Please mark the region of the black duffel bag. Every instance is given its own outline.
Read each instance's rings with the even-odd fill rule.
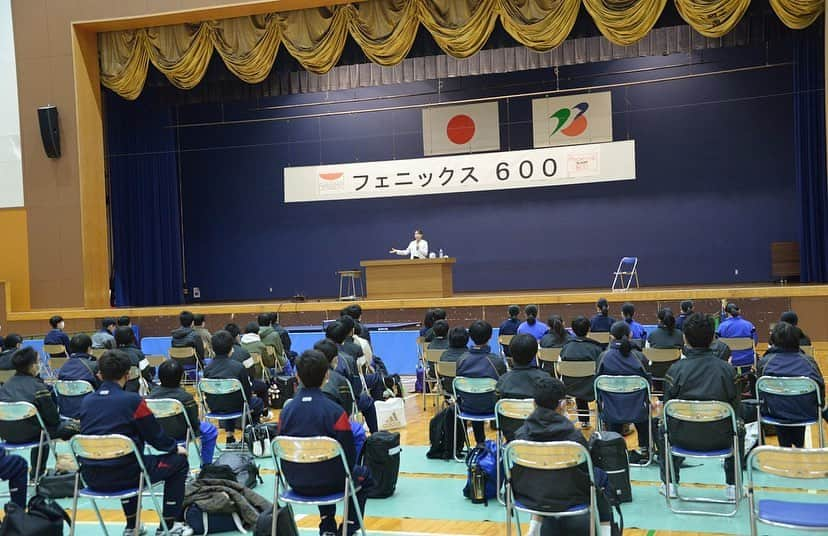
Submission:
[[[44,497],[54,499],[69,498],[73,496],[76,477],[77,472],[58,472],[53,469],[49,469],[41,478],[37,484],[36,493]]]
[[[10,502],[5,505],[5,517],[0,528],[0,536],[63,536],[63,523],[71,524],[70,519],[65,510],[53,500],[35,494],[28,503],[28,513],[16,503]]]

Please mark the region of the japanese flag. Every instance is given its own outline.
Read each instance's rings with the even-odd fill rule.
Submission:
[[[454,105],[424,108],[422,112],[423,120],[423,136],[424,156],[501,150],[500,139],[498,109],[498,102],[488,102],[463,105]]]

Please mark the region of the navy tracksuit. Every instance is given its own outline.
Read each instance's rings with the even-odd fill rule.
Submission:
[[[350,422],[346,413],[341,406],[329,398],[318,388],[311,389],[301,388],[294,396],[292,403],[282,409],[279,420],[279,436],[314,437],[322,436],[334,438],[340,443],[355,482],[355,486],[363,486],[357,493],[357,499],[363,514],[365,513],[366,489],[370,484],[370,475],[365,468],[356,466],[356,451]],[[342,492],[344,488],[345,475],[342,461],[338,458],[329,461],[311,464],[299,464],[283,461],[281,465],[286,481],[296,492],[304,495],[319,496]],[[337,532],[335,516],[336,505],[319,506],[321,520],[319,528],[321,534],[327,532]],[[359,530],[352,501],[349,509],[348,534],[354,534]]]
[[[26,508],[28,477],[27,473],[28,469],[25,459],[21,456],[8,454],[4,448],[0,446],[0,479],[8,481],[11,500],[16,504],[22,508]]]
[[[135,393],[125,391],[116,382],[103,382],[98,390],[85,398],[80,413],[81,433],[87,435],[121,434],[133,440],[139,453],[144,453],[145,442],[166,455],[143,455],[143,461],[152,482],[164,481],[163,517],[170,527],[173,522],[183,520],[182,509],[185,482],[189,469],[187,457],[177,454],[177,445],[174,439],[166,435],[141,396]],[[140,470],[133,454],[113,460],[81,460],[81,473],[86,484],[93,489],[101,491],[118,491],[128,487],[137,487]],[[127,528],[134,528],[136,523],[137,499],[131,498],[122,501],[122,507],[126,516]]]

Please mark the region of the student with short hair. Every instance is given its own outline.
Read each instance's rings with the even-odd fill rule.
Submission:
[[[758,336],[755,328],[753,324],[742,317],[740,309],[735,303],[728,303],[725,309],[726,319],[720,323],[715,335],[720,338],[752,338],[754,343],[758,342]],[[730,363],[738,370],[744,371],[753,365],[755,358],[755,352],[751,349],[731,351]]]
[[[99,361],[100,374],[103,382],[98,390],[85,399],[81,411],[81,433],[87,435],[99,435],[120,434],[132,439],[152,482],[164,482],[163,515],[171,536],[189,536],[194,533],[183,521],[182,508],[185,484],[189,471],[186,449],[177,445],[176,440],[166,435],[143,399],[137,394],[123,390],[132,364],[128,355],[120,350],[107,350]],[[137,485],[140,469],[132,455],[112,460],[82,459],[80,469],[84,480],[90,487],[102,491],[119,491],[130,485]],[[126,519],[126,529],[123,536],[137,536],[143,533],[142,527],[136,527],[137,515],[137,497],[122,500],[122,506]],[[164,455],[144,455],[146,442]],[[160,526],[156,532],[157,536],[165,533]]]
[[[604,332],[609,332],[611,326],[615,323],[615,319],[609,315],[609,308],[608,301],[604,298],[600,298],[596,304],[597,315],[593,316],[590,322],[590,331],[595,333]]]
[[[679,316],[676,320],[676,329],[683,330],[684,323],[689,315],[693,314],[694,310],[694,305],[693,301],[689,300],[681,301],[680,308],[680,312]]]
[[[583,316],[579,316],[572,320],[571,325],[574,336],[569,338],[562,348],[560,355],[561,361],[592,361],[597,363],[598,359],[602,352],[603,345],[597,341],[587,337],[590,330],[590,320]],[[590,428],[589,402],[594,400],[594,391],[593,386],[594,376],[584,377],[573,377],[563,376],[562,380],[566,388],[567,395],[575,397],[578,411],[578,417],[582,429]]]
[[[453,362],[457,363],[468,351],[469,335],[467,329],[461,326],[456,326],[450,330],[448,337],[449,346],[447,350],[442,353],[440,359],[441,362]],[[449,378],[442,378],[442,386],[445,393],[452,393],[452,380]]]
[[[204,346],[201,337],[193,330],[194,320],[194,315],[190,311],[184,310],[179,315],[179,321],[180,327],[172,331],[172,347],[177,348],[185,348],[189,347],[194,348],[196,356],[199,362],[204,362],[205,354]]]
[[[257,321],[259,325],[259,330],[258,334],[265,347],[270,347],[275,355],[275,358],[266,352],[262,356],[264,366],[270,368],[276,369],[277,373],[281,372],[284,366],[286,358],[284,349],[280,335],[272,326],[272,316],[268,313],[258,314]]]
[[[549,373],[537,367],[535,361],[538,350],[537,340],[530,334],[517,334],[511,342],[513,367],[498,379],[496,390],[497,398],[520,399],[533,398],[539,379],[550,377]]]
[[[647,340],[648,345],[653,348],[660,349],[682,348],[684,343],[682,333],[676,326],[676,320],[671,309],[667,308],[661,308],[658,313],[658,318],[659,322],[658,326],[653,332],[648,335]]]
[[[211,344],[211,332],[205,327],[206,317],[204,314],[193,314],[193,329],[197,335],[201,338],[203,347],[204,349],[205,357],[209,358],[213,356],[214,353]]]
[[[5,337],[4,344],[4,350],[0,354],[0,370],[14,370],[12,359],[13,354],[22,346],[23,339],[21,335],[15,333],[11,333]]]
[[[634,320],[635,308],[633,304],[629,302],[623,304],[621,309],[624,321],[629,325],[630,331],[630,340],[635,341],[639,341],[642,346],[644,341],[647,339],[647,332],[641,324]]]
[[[651,384],[651,378],[644,365],[645,357],[634,346],[630,340],[631,334],[630,326],[625,320],[614,323],[610,332],[612,338],[608,350],[600,356],[596,376],[639,376]],[[639,450],[629,452],[629,460],[631,464],[644,464],[649,458],[649,448],[650,432],[649,421],[650,403],[645,390],[635,395],[604,392],[599,401],[603,415],[610,418],[616,415],[638,415],[638,420],[632,420],[638,433]],[[614,418],[615,422],[607,422],[610,431],[622,433],[624,423],[617,422],[619,418]]]
[[[492,335],[492,326],[484,321],[479,320],[472,323],[469,328],[469,335],[474,345],[457,361],[457,376],[471,378],[491,378],[498,381],[506,371],[506,365],[500,357],[491,353],[488,344]],[[495,393],[487,394],[465,394],[458,402],[462,410],[471,413],[484,414],[493,412],[496,399]],[[472,426],[476,443],[481,445],[485,440],[485,423],[481,421],[473,421]]]
[[[448,334],[449,330],[449,323],[445,320],[438,320],[433,326],[434,339],[428,344],[427,349],[432,350],[445,350],[449,348]]]
[[[233,351],[233,338],[227,331],[221,330],[213,334],[211,343],[216,355],[204,371],[204,377],[208,379],[237,379],[240,383],[248,404],[250,412],[250,423],[256,425],[265,410],[264,401],[252,393],[252,383],[245,366],[230,358]],[[207,405],[213,412],[228,413],[240,411],[243,403],[240,396],[236,399],[225,396],[218,397],[207,394]],[[236,420],[227,420],[222,422],[227,435],[225,444],[231,444],[235,442],[234,434],[236,427]]]
[[[200,438],[201,462],[202,467],[212,463],[214,455],[218,434],[217,428],[211,423],[199,420],[199,408],[192,395],[181,387],[181,382],[184,375],[184,370],[181,364],[174,360],[166,360],[158,367],[158,374],[161,385],[154,387],[147,398],[152,399],[175,399],[182,403],[196,438]],[[185,437],[176,437],[176,441],[183,441]]]
[[[340,404],[350,418],[352,416],[354,402],[348,378],[337,370],[338,358],[339,353],[337,345],[329,339],[324,339],[315,343],[313,349],[322,353],[326,358],[329,364],[329,372],[328,379],[322,387],[322,391],[332,400]]]
[[[351,304],[342,309],[341,316],[349,316],[355,321],[355,330],[359,332],[361,337],[365,339],[370,343],[370,332],[361,322],[361,318],[363,311],[359,304]]]
[[[419,335],[423,338],[427,334],[432,327],[435,320],[434,317],[434,309],[430,309],[426,311],[422,325],[419,331]]]
[[[279,419],[279,435],[293,437],[331,437],[340,443],[357,489],[356,499],[364,517],[367,490],[370,480],[370,474],[365,467],[358,466],[353,434],[347,413],[321,390],[329,375],[330,363],[322,352],[315,350],[306,350],[296,359],[296,366],[300,387],[292,403],[282,409]],[[341,493],[345,475],[340,458],[312,465],[292,463],[284,460],[281,464],[285,478],[293,490],[300,494],[317,496]],[[320,535],[342,533],[335,524],[336,505],[319,506],[321,520],[319,527]],[[353,536],[359,529],[354,505],[351,501],[347,523],[347,533]]]
[[[798,326],[798,315],[792,311],[786,311],[780,317],[780,322],[784,322],[794,327],[798,332],[798,348],[805,346],[811,346],[812,344],[810,339]],[[773,341],[773,334],[771,331],[771,336],[769,342],[769,346],[764,355],[775,353],[781,351],[777,344]]]
[[[694,313],[686,318],[683,332],[686,343],[684,353],[686,357],[671,365],[665,376],[664,402],[675,399],[725,402],[732,406],[738,419],[741,414],[740,393],[737,387],[737,375],[732,366],[718,358],[711,347],[714,337],[713,322],[701,313]],[[733,443],[731,419],[725,419],[714,423],[675,422],[670,428],[670,434],[673,444],[692,450],[706,451],[731,448]],[[725,459],[724,470],[728,487],[727,494],[733,499],[736,495],[734,476],[734,458]],[[682,458],[674,455],[674,481],[679,483]],[[660,455],[662,481],[665,481],[664,464],[666,457]],[[662,493],[676,494],[672,487],[662,489]],[[663,441],[663,435],[659,432],[657,439],[661,448]],[[743,437],[738,442],[743,445]]]
[[[549,327],[544,323],[537,320],[538,312],[538,307],[535,305],[527,305],[524,310],[526,319],[519,327],[517,331],[518,334],[527,333],[535,337],[536,341],[538,341],[549,331]]]
[[[122,351],[128,356],[133,367],[137,368],[141,377],[149,384],[152,383],[155,371],[150,365],[143,352],[136,344],[134,331],[129,327],[117,327],[114,334],[118,350]],[[140,381],[137,377],[128,380],[124,388],[127,391],[136,393],[140,391]]]
[[[112,318],[104,318],[102,321],[102,329],[94,334],[91,339],[92,348],[97,349],[111,349],[115,348],[115,341],[113,333],[114,333],[116,327],[116,321]]]
[[[49,318],[49,323],[52,329],[45,336],[43,341],[44,345],[63,345],[68,350],[70,342],[68,335],[64,332],[65,324],[63,317],[56,315]]]
[[[440,320],[446,320],[447,314],[445,310],[441,308],[434,308],[432,312],[433,323],[435,323]],[[433,324],[425,332],[423,336],[425,337],[425,342],[431,342],[435,336],[433,330]]]
[[[507,310],[508,317],[499,327],[499,336],[516,335],[521,324],[519,317],[520,311],[520,307],[517,305],[510,305]],[[510,357],[510,351],[507,344],[501,344],[504,356]]]
[[[376,409],[374,401],[363,387],[359,372],[359,364],[352,354],[348,353],[345,344],[346,340],[353,335],[354,326],[353,319],[347,316],[344,316],[326,327],[326,337],[335,343],[338,349],[337,371],[349,380],[358,407],[371,433],[377,432],[378,428]]]
[[[562,348],[569,338],[569,334],[566,329],[562,317],[556,314],[554,314],[549,317],[548,322],[549,330],[540,340],[538,345],[542,348]]]
[[[761,358],[758,365],[757,377],[767,376],[782,377],[807,377],[816,382],[824,407],[825,401],[825,385],[824,378],[816,361],[800,351],[801,330],[794,325],[780,320],[774,327],[771,336],[774,351]],[[761,410],[762,414],[784,422],[799,422],[813,418],[817,403],[815,395],[781,396],[763,392]],[[806,426],[776,426],[779,446],[804,448]]]
[[[69,350],[70,354],[68,361],[58,370],[58,380],[65,381],[85,381],[96,389],[100,386],[100,381],[97,376],[98,372],[98,365],[94,357],[88,354],[91,343],[90,337],[85,334],[76,334],[71,338]],[[84,398],[76,397],[60,397],[59,402],[60,411],[62,415],[73,418],[79,417],[81,403]]]

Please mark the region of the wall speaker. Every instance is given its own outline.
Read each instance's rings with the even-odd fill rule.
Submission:
[[[38,115],[40,130],[42,141],[46,155],[50,158],[57,158],[61,157],[60,140],[58,122],[58,111],[56,106],[52,105],[48,105],[38,108]]]

